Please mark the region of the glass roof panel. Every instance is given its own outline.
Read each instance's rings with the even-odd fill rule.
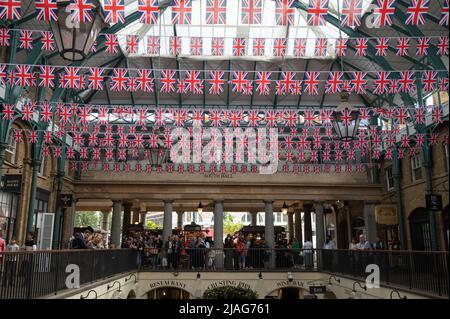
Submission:
[[[172,7],[174,1],[160,0],[160,16],[156,25],[145,25],[138,20],[130,24],[118,32],[120,45],[125,55],[138,56],[153,56],[146,52],[147,42],[147,37],[152,36],[160,37],[161,43],[159,56],[168,57],[172,56],[169,49],[170,38],[176,35],[181,38],[181,56],[191,57],[190,42],[190,37],[202,37],[203,59],[227,59],[232,57],[233,38],[242,37],[246,39],[246,54],[242,57],[233,57],[235,59],[247,59],[270,60],[274,59],[273,44],[275,38],[287,38],[287,44],[286,58],[293,57],[294,51],[294,40],[300,38],[307,39],[306,58],[316,57],[314,51],[316,38],[331,38],[348,37],[346,33],[340,32],[338,28],[328,23],[324,26],[312,27],[306,25],[307,12],[297,8],[296,4],[302,4],[307,7],[310,0],[294,0],[294,24],[290,26],[277,25],[276,16],[276,2],[272,0],[261,0],[262,8],[262,15],[261,24],[242,24],[242,0],[226,0],[226,24],[206,24],[206,10],[207,0],[192,0],[191,24],[182,24],[172,25]],[[126,35],[139,35],[140,40],[138,53],[129,55],[126,51]],[[213,37],[224,38],[224,56],[217,57],[211,56],[211,42]],[[257,38],[265,38],[265,55],[261,57],[253,56],[253,40]],[[329,13],[338,19],[344,2],[340,0],[329,0]],[[125,16],[130,15],[138,10],[138,0],[125,0]],[[334,41],[328,41],[327,56],[322,58],[334,58]],[[371,0],[362,0],[363,12],[369,9]],[[104,5],[104,0],[99,1]],[[166,9],[167,2],[169,5]]]

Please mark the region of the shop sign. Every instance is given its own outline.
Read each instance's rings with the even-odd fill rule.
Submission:
[[[443,207],[442,206],[442,196],[440,195],[426,195],[426,198],[427,210],[432,211],[442,211]]]
[[[326,293],[326,287],[325,285],[322,285],[318,286],[309,286],[309,290],[310,294],[322,294]]]
[[[376,223],[382,225],[394,225],[398,224],[397,215],[397,209],[395,205],[377,205],[375,208],[375,215]]]
[[[4,175],[3,184],[3,190],[4,192],[15,193],[21,193],[22,179],[22,175]]]

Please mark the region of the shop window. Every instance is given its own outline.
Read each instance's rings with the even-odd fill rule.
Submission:
[[[412,182],[423,179],[422,178],[422,163],[420,155],[422,155],[419,153],[417,154],[416,154],[411,158]]]
[[[389,191],[394,189],[394,182],[392,166],[385,169],[386,182],[387,186],[387,190]]]

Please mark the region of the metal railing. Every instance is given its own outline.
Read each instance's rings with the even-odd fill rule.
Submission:
[[[113,250],[57,250],[26,252],[8,252],[0,253],[0,299],[33,299],[57,293],[68,288],[65,280],[72,281],[68,276],[72,273],[75,277],[79,268],[79,285],[93,282],[121,273],[136,270],[138,267],[137,252],[132,250],[115,249]],[[74,279],[73,283],[77,283]]]
[[[140,251],[125,249],[101,250],[70,250],[6,253],[0,253],[0,299],[14,298],[19,299],[38,298],[67,289],[66,281],[72,270],[68,265],[79,267],[80,284],[89,283],[121,273],[140,269],[142,271],[307,271],[316,271],[330,273],[364,281],[367,276],[366,269],[367,265],[378,265],[380,272],[380,284],[413,291],[418,293],[422,292],[437,296],[448,296],[448,252],[391,251],[369,250],[295,250],[283,248],[275,249],[256,248],[239,250],[233,248],[227,249],[185,248],[173,250],[151,248]]]

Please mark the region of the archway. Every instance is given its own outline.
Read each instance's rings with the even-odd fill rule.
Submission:
[[[342,221],[341,221],[338,227],[337,241],[338,245],[338,249],[348,249],[349,245],[348,231],[347,222],[348,221],[344,220]]]
[[[187,291],[179,288],[171,287],[159,287],[161,288],[154,289],[147,292],[147,295],[148,299],[190,299],[190,293]]]
[[[430,226],[428,213],[424,207],[419,207],[414,209],[409,216],[410,232],[411,242],[413,250],[431,250],[431,245]]]
[[[136,294],[134,290],[131,290],[128,294],[127,299],[136,299]]]

